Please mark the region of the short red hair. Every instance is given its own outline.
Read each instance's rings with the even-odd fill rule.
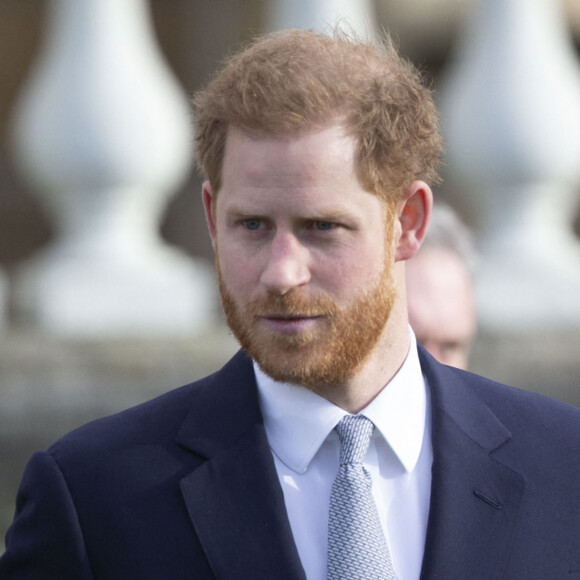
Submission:
[[[227,60],[205,88],[194,97],[194,110],[196,125],[196,153],[198,166],[217,193],[221,186],[221,174],[227,131],[232,125],[251,134],[278,135],[291,135],[341,122],[357,141],[357,157],[360,179],[365,189],[385,199],[392,198],[406,185],[417,178],[430,183],[438,181],[437,168],[443,147],[438,127],[438,114],[430,91],[423,83],[420,74],[412,64],[399,56],[389,38],[380,44],[357,40],[352,34],[339,31],[330,36],[312,31],[292,29],[259,37],[245,49]]]

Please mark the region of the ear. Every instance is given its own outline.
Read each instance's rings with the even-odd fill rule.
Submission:
[[[204,181],[202,188],[202,198],[205,211],[205,214],[210,236],[214,250],[216,245],[216,235],[215,212],[215,196],[209,181]]]
[[[397,206],[396,227],[399,233],[396,245],[395,261],[407,260],[415,255],[419,249],[426,232],[430,219],[433,202],[433,195],[429,186],[424,181],[414,181],[404,189],[402,197]]]

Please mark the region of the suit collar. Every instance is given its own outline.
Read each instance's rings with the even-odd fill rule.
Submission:
[[[283,496],[266,436],[259,407],[254,375],[250,359],[241,350],[221,371],[205,379],[199,384],[188,416],[177,436],[177,442],[207,460],[181,481],[181,490],[193,525],[216,577],[230,580],[252,578],[279,578],[283,580],[304,579],[304,574],[293,539],[285,508]]]
[[[296,473],[304,474],[317,452],[337,424],[347,412],[311,390],[291,384],[278,382],[267,375],[254,362],[260,404],[264,417],[264,423],[270,445],[277,458]],[[407,356],[401,367],[386,387],[360,412],[370,419],[407,472],[412,472],[416,465],[423,445],[427,408],[426,387],[420,365],[415,337],[411,331],[411,346]]]
[[[421,578],[499,578],[507,558],[525,487],[525,478],[509,466],[498,461],[493,452],[502,446],[509,444],[512,435],[491,410],[478,396],[473,388],[473,375],[441,365],[420,348],[421,364],[431,390],[433,455],[432,488],[430,511],[422,574]]]

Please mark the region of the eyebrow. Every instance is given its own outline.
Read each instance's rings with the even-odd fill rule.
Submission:
[[[226,206],[225,211],[227,215],[246,216],[253,216],[260,215],[263,213],[259,211],[252,211],[248,209],[242,207],[235,204],[230,204],[232,205]]]
[[[298,219],[320,221],[327,221],[331,222],[336,221],[351,220],[356,218],[352,213],[341,208],[334,208],[330,207],[311,210],[298,215]],[[225,208],[226,214],[230,216],[251,217],[264,217],[268,214],[261,209],[254,211],[251,208],[243,208],[235,203]]]

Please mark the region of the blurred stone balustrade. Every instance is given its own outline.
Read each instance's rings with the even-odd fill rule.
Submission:
[[[215,306],[211,271],[160,241],[157,231],[162,212],[170,196],[186,176],[191,163],[192,129],[186,98],[162,58],[152,31],[146,0],[53,0],[49,5],[49,17],[43,49],[17,104],[14,122],[14,158],[21,175],[39,195],[57,226],[57,241],[19,268],[14,290],[14,306],[22,321],[53,334],[83,337],[128,335],[137,337],[150,334],[189,335],[208,326]]]
[[[327,32],[338,22],[343,22],[360,34],[374,35],[374,8],[371,0],[271,0],[267,5],[267,22],[266,29],[271,30],[278,30],[284,28],[310,28]]]
[[[460,41],[449,71],[443,82],[441,104],[447,151],[447,174],[469,196],[474,212],[482,261],[476,284],[480,305],[480,316],[484,324],[501,329],[543,329],[564,326],[580,327],[580,246],[573,230],[573,217],[578,205],[580,186],[580,66],[561,8],[555,0],[478,0]]]

